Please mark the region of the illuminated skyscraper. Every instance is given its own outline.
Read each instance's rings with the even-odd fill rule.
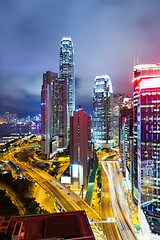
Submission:
[[[114,146],[119,145],[119,124],[120,112],[123,108],[127,108],[128,109],[133,108],[133,101],[132,99],[127,96],[129,95],[122,93],[124,94],[118,93],[114,93],[113,96],[113,132]]]
[[[111,144],[113,140],[112,121],[112,109],[113,93],[111,80],[109,76],[107,75],[101,75],[103,76],[98,76],[95,78],[93,92],[93,140],[96,145],[107,144]]]
[[[58,146],[58,147],[62,147],[67,146],[67,80],[65,79],[56,78],[53,84],[54,84],[53,93],[53,120],[54,136],[57,136]]]
[[[134,76],[133,80],[134,88],[133,120],[133,142],[134,146],[133,153],[134,153],[133,164],[134,175],[133,190],[134,197],[138,199],[139,206],[144,207],[146,213],[150,214],[150,212],[159,212],[160,210],[159,195],[160,197],[160,123],[160,64],[147,64],[145,65],[138,65],[134,67]]]
[[[48,159],[52,150],[52,143],[53,125],[53,105],[52,100],[53,86],[53,82],[55,77],[58,77],[58,74],[48,71],[44,74],[43,75],[43,83],[41,91],[41,134],[42,138],[41,141],[41,145],[42,151],[41,149],[42,158],[46,158]]]
[[[41,94],[41,129],[42,139],[41,143],[42,149],[42,158],[49,158],[50,154],[53,150],[52,143],[53,137],[57,137],[57,147],[62,147],[67,145],[67,80],[65,79],[60,79],[58,78],[58,74],[50,71],[47,71],[43,76],[43,82]]]
[[[88,165],[88,150],[90,150],[91,146],[91,117],[89,117],[87,112],[83,111],[83,110],[79,104],[79,110],[73,112],[73,116],[71,117],[70,118],[70,159],[71,167],[72,183],[77,184],[80,188],[83,184],[84,188],[87,188]]]
[[[119,150],[121,161],[121,166],[124,177],[125,176],[129,189],[131,190],[132,178],[133,174],[132,173],[132,169],[133,149],[133,108],[129,108],[125,107],[120,111],[119,124]]]
[[[66,78],[67,82],[67,128],[69,131],[69,119],[71,115],[72,117],[73,112],[75,109],[75,83],[74,64],[74,51],[72,39],[69,37],[63,37],[61,41],[60,50],[60,62],[59,77],[62,78]]]

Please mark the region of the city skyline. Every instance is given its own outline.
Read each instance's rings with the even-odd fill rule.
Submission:
[[[0,77],[1,81],[0,98],[0,113],[7,111],[17,113],[35,111],[40,113],[40,91],[42,79],[42,72],[49,71],[58,72],[59,66],[59,48],[60,42],[63,36],[70,36],[73,41],[75,53],[76,98],[76,105],[81,103],[84,109],[90,113],[92,108],[92,95],[93,83],[96,75],[108,74],[112,80],[114,93],[126,93],[132,97],[133,88],[131,80],[134,61],[137,62],[137,56],[140,63],[159,63],[159,58],[158,54],[160,35],[159,30],[160,20],[159,12],[160,2],[158,1],[145,0],[130,2],[124,0],[120,3],[117,1],[100,2],[96,0],[88,1],[75,2],[71,0],[66,5],[64,0],[58,1],[48,1],[48,3],[41,1],[27,1],[25,4],[17,0],[13,3],[11,0],[1,1],[0,18],[3,23],[0,27],[2,36],[1,40],[0,49],[1,56],[0,63]]]

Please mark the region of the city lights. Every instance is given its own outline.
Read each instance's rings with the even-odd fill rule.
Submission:
[[[79,176],[79,165],[77,164],[72,164],[72,177],[74,178],[78,178]]]
[[[140,90],[145,89],[159,88],[160,90],[160,78],[149,78],[145,79],[142,79],[140,82]]]

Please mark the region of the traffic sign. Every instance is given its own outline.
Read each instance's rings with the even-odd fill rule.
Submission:
[[[106,221],[109,222],[116,222],[116,217],[106,217]]]
[[[89,219],[90,224],[92,221],[93,223],[93,219]]]

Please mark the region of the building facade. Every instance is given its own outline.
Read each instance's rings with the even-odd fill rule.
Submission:
[[[134,190],[133,188],[134,197],[138,199],[139,204],[141,207],[145,207],[145,212],[153,212],[152,215],[159,212],[160,210],[159,198],[160,194],[160,133],[160,92],[160,64],[148,64],[144,65],[138,65],[134,67],[134,76],[133,80],[134,88],[134,96],[133,117],[133,121],[134,131],[133,136],[134,144],[133,167],[134,173],[133,183]]]
[[[120,111],[124,108],[125,108],[129,109],[133,107],[133,101],[132,99],[127,96],[129,95],[122,93],[124,94],[118,93],[114,93],[113,96],[113,133],[114,145],[117,146],[119,145],[119,127]]]
[[[100,145],[107,144],[111,145],[113,141],[113,135],[112,126],[113,120],[112,118],[113,112],[112,108],[113,104],[113,93],[111,80],[109,76],[107,75],[101,75],[103,76],[98,76],[95,78],[93,92],[93,140],[96,146]]]
[[[132,165],[133,153],[133,108],[124,108],[120,111],[119,126],[119,130],[120,134],[119,139],[119,150],[121,162],[122,171],[125,178],[128,186],[131,191],[132,187],[132,183],[133,169]]]
[[[71,115],[72,117],[73,112],[75,109],[75,79],[74,60],[74,51],[72,39],[69,37],[63,37],[61,41],[60,50],[60,57],[59,76],[61,78],[65,78],[67,81],[67,128],[69,131],[69,120]]]
[[[84,188],[87,188],[88,167],[88,160],[89,154],[88,156],[88,151],[90,151],[91,145],[91,117],[89,117],[87,112],[83,111],[83,109],[79,107],[79,110],[73,112],[73,117],[70,117],[70,157],[71,171],[71,175],[72,183],[73,183],[79,186],[79,187],[83,185]]]
[[[57,136],[58,146],[58,147],[62,147],[67,146],[67,80],[65,79],[59,78],[55,78],[53,86],[54,86],[53,91],[53,122],[54,136]]]
[[[113,138],[115,142],[114,144],[115,146],[119,145],[119,125],[120,109],[120,102],[121,94],[115,93],[117,94],[113,94]]]
[[[42,151],[41,149],[42,157],[43,159],[49,158],[50,154],[54,151],[52,144],[53,140],[56,136],[57,144],[54,148],[67,146],[67,80],[58,78],[58,74],[50,71],[47,71],[43,76],[43,83],[41,93],[41,132],[42,138],[41,143]]]
[[[53,126],[53,104],[52,99],[53,87],[53,83],[55,76],[58,77],[58,75],[50,71],[47,71],[47,72],[43,74],[43,83],[41,91],[41,138],[41,152],[42,158],[46,159],[47,158],[48,159],[52,150],[52,146]]]

